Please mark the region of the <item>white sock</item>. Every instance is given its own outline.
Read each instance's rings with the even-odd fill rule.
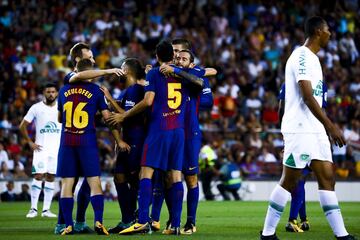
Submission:
[[[31,189],[31,208],[37,209],[38,202],[40,193],[41,193],[42,185],[42,181],[39,181],[34,178],[32,182]]]
[[[269,236],[274,234],[277,226],[278,224],[287,202],[290,197],[291,194],[289,192],[279,185],[277,185],[274,189],[272,193],[271,192],[270,200],[267,212],[263,229],[262,234],[264,236]]]
[[[55,184],[56,183],[52,182],[45,181],[44,190],[44,196],[43,211],[45,210],[49,210],[50,208],[50,207],[54,193]]]
[[[338,202],[337,197],[334,191],[320,190],[318,190],[319,194],[320,201],[321,207],[322,207],[326,217],[335,235],[335,236],[340,237],[349,235],[344,225],[344,223],[339,206]]]

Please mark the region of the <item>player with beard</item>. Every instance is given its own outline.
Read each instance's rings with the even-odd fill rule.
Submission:
[[[55,184],[54,181],[57,165],[58,152],[60,141],[61,129],[61,125],[57,120],[57,101],[56,101],[58,94],[57,86],[53,83],[49,83],[44,86],[43,94],[45,99],[44,100],[33,105],[26,114],[19,127],[22,134],[29,146],[33,151],[32,171],[33,177],[31,188],[31,208],[26,217],[29,218],[35,218],[38,214],[38,202],[42,187],[44,192],[44,201],[41,216],[54,218],[57,216],[50,211],[51,204],[54,193]],[[32,121],[34,121],[36,130],[35,142],[30,138],[27,129]],[[44,180],[44,189],[42,186]]]

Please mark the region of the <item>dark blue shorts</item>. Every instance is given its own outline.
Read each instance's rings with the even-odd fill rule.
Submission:
[[[101,175],[100,166],[100,161],[98,153],[98,149],[97,146],[60,146],[58,155],[57,176],[62,178],[69,177],[76,177],[81,176],[88,177],[99,176]]]
[[[146,139],[144,144],[141,163],[141,166],[151,167],[155,169],[160,169],[164,171],[175,170],[181,171],[183,162],[184,146],[184,130],[181,128],[177,129],[165,131],[161,131],[153,134],[149,134]]]
[[[137,143],[128,143],[131,147],[131,148],[130,152],[119,152],[117,156],[116,164],[114,172],[115,174],[118,173],[124,174],[137,172],[140,170],[140,166],[141,158],[142,154],[143,142]]]
[[[184,155],[183,166],[182,171],[184,175],[194,175],[199,173],[199,155],[201,147],[201,138],[192,138],[190,139],[186,139],[185,142],[184,151]]]

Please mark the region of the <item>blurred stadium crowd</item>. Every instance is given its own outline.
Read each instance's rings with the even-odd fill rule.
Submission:
[[[245,179],[258,179],[280,176],[283,144],[277,112],[278,106],[277,94],[284,79],[285,62],[292,50],[304,42],[303,25],[306,16],[321,15],[328,21],[332,35],[328,47],[319,53],[328,89],[328,106],[326,110],[331,119],[340,125],[348,142],[346,149],[333,148],[338,178],[360,178],[360,13],[359,2],[355,0],[331,1],[311,1],[311,5],[303,1],[212,0],[183,1],[157,0],[89,1],[23,0],[14,1],[0,0],[0,160],[1,166],[0,179],[6,180],[27,178],[31,172],[32,153],[19,134],[18,126],[30,106],[42,99],[41,86],[48,81],[55,81],[62,85],[63,78],[73,67],[69,65],[68,52],[73,43],[83,41],[91,45],[98,69],[119,67],[125,57],[138,57],[144,64],[155,64],[154,48],[160,39],[181,37],[190,40],[199,65],[217,68],[218,76],[210,78],[214,99],[213,111],[200,113],[205,146],[200,157],[203,161],[202,170],[213,177],[224,161],[235,161]],[[108,132],[99,123],[98,140],[104,175],[110,174],[115,161],[113,153],[113,142]],[[114,97],[118,97],[123,87],[117,79],[103,78],[98,81],[110,88]]]

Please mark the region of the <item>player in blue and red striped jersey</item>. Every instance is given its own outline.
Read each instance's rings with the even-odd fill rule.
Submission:
[[[114,68],[115,69],[97,70],[91,69],[79,72],[77,71],[76,66],[79,61],[83,59],[89,59],[93,65],[95,62],[92,52],[89,45],[83,42],[79,42],[74,45],[70,50],[71,63],[75,66],[73,71],[67,74],[64,78],[64,85],[78,81],[88,81],[95,78],[110,74],[115,74],[118,76],[124,75],[123,74],[120,69]],[[93,231],[86,224],[85,219],[85,215],[87,207],[90,201],[90,188],[87,181],[83,181],[77,195],[77,204],[76,221],[74,227],[74,231],[80,233],[85,233]],[[60,234],[65,227],[65,221],[64,221],[61,207],[59,204],[59,209],[58,220],[57,224],[55,228],[55,234]]]
[[[199,196],[198,180],[197,176],[199,169],[198,159],[201,146],[201,134],[198,117],[199,108],[206,109],[211,109],[213,102],[213,98],[208,79],[203,76],[208,74],[209,75],[216,74],[216,70],[211,68],[202,69],[194,65],[194,54],[188,50],[190,47],[190,43],[184,39],[174,39],[172,44],[175,56],[174,61],[175,65],[181,67],[181,69],[202,78],[204,82],[204,86],[203,89],[199,89],[189,88],[190,94],[190,98],[185,117],[185,139],[183,172],[188,189],[187,198],[187,221],[180,233],[189,235],[196,231],[195,222],[196,224],[196,214]],[[160,228],[159,220],[162,203],[165,195],[165,199],[169,210],[171,209],[171,200],[169,197],[168,190],[161,185],[161,180],[157,180],[154,190],[154,195],[152,211],[152,227],[155,231]],[[166,72],[173,73],[173,67],[168,66]],[[170,222],[168,221],[165,231],[170,227]],[[171,212],[169,212],[169,216],[171,216]]]
[[[109,233],[117,233],[131,226],[135,221],[135,212],[137,205],[137,196],[139,181],[140,164],[143,145],[147,132],[147,127],[146,112],[132,117],[125,120],[122,125],[123,135],[122,141],[118,147],[119,149],[117,156],[116,165],[114,173],[114,181],[117,192],[119,205],[121,210],[122,220],[113,228],[109,229]],[[141,63],[138,59],[132,58],[127,58],[122,65],[121,69],[124,72],[126,88],[120,99],[120,107],[104,87],[101,87],[107,99],[116,110],[118,112],[128,111],[132,108],[144,98],[145,90],[145,73]]]
[[[299,232],[308,231],[310,227],[309,222],[307,218],[306,212],[305,191],[305,184],[307,176],[311,173],[311,168],[308,166],[302,170],[302,175],[300,179],[297,184],[296,188],[291,192],[291,201],[290,212],[288,222],[285,227],[285,230],[289,232]],[[280,92],[278,97],[279,101],[279,108],[278,113],[281,120],[282,118],[282,112],[284,108],[285,92],[285,83],[283,83],[281,87]],[[323,93],[322,98],[323,96],[322,107],[324,111],[327,104],[327,87],[324,80],[323,82]],[[300,217],[301,223],[299,223],[297,221],[298,214]]]
[[[148,84],[145,88],[145,99],[124,114],[119,114],[109,118],[111,124],[122,122],[124,118],[130,117],[144,111],[147,107],[152,106],[149,122],[149,126],[148,135],[145,141],[141,163],[139,201],[139,221],[119,234],[129,234],[150,231],[149,204],[150,206],[152,195],[152,184],[151,179],[155,169],[160,169],[169,173],[172,184],[171,190],[172,202],[172,213],[171,224],[173,227],[168,234],[180,234],[180,221],[182,205],[183,189],[181,179],[181,175],[184,145],[184,120],[186,101],[188,97],[184,81],[174,77],[166,77],[160,72],[159,68],[154,68],[147,73],[146,79]],[[166,41],[161,41],[156,48],[156,54],[160,65],[173,62],[173,50],[170,43]],[[202,88],[203,84],[202,79],[196,78],[193,83]]]
[[[66,227],[61,235],[74,234],[73,227],[72,213],[74,201],[73,196],[73,187],[76,177],[84,176],[89,184],[91,191],[91,195],[90,200],[94,210],[95,219],[94,220],[94,227],[96,232],[101,235],[109,235],[103,224],[103,217],[104,199],[100,179],[100,164],[98,152],[95,126],[94,124],[96,112],[100,110],[105,120],[109,117],[110,113],[105,102],[104,96],[98,86],[90,82],[77,82],[79,83],[66,85],[59,91],[58,106],[59,114],[58,121],[63,123],[58,158],[57,176],[62,177],[62,187],[61,191],[60,204]],[[77,64],[78,71],[91,69],[93,64],[90,59],[82,59]],[[117,130],[112,130],[117,142],[119,141],[119,134]]]

